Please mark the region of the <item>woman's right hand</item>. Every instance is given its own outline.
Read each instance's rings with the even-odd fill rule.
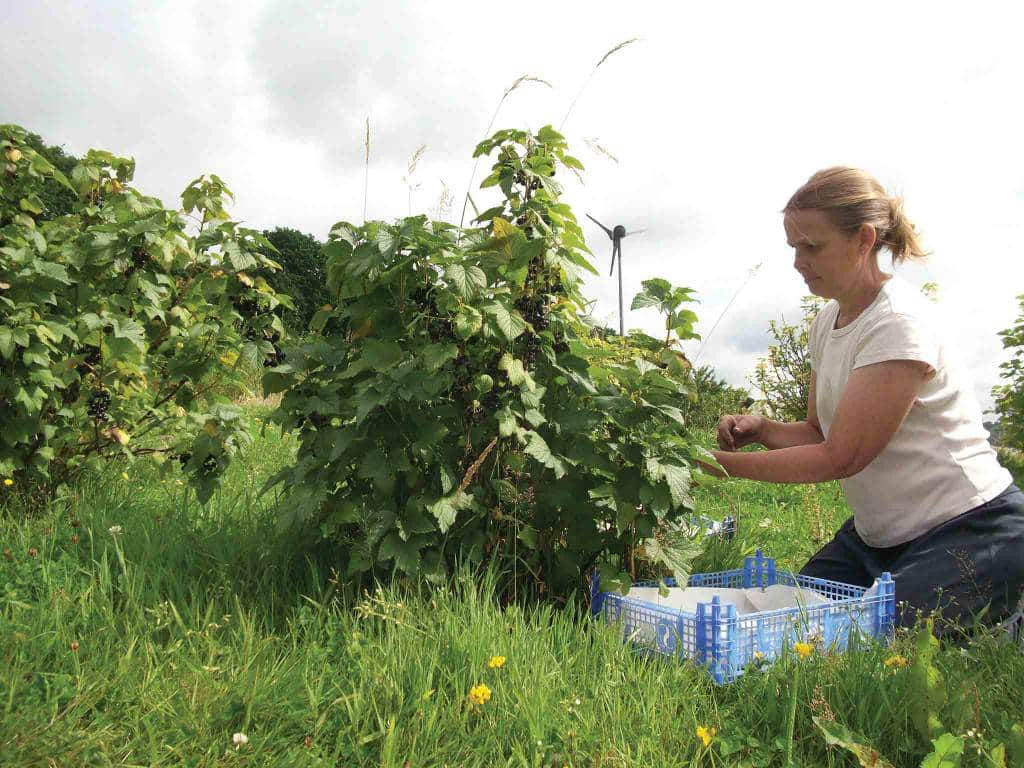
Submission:
[[[728,451],[735,451],[745,446],[759,441],[764,421],[762,416],[754,414],[741,414],[739,415],[723,415],[720,419],[717,432],[717,439],[720,449]]]

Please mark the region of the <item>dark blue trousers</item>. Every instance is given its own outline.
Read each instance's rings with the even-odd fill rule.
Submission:
[[[973,625],[978,615],[985,624],[996,624],[1011,614],[1024,591],[1024,493],[1012,484],[999,496],[944,523],[908,542],[890,548],[877,548],[866,545],[856,532],[852,517],[844,523],[833,539],[814,555],[801,570],[800,574],[868,587],[885,570],[894,577],[898,625],[912,625],[919,613],[938,613],[945,628],[955,625],[966,628]]]

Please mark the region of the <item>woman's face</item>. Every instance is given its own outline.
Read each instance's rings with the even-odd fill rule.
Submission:
[[[804,279],[809,291],[815,295],[824,298],[836,298],[847,293],[855,286],[857,277],[864,266],[860,238],[847,236],[834,226],[823,211],[811,209],[790,211],[783,217],[788,244],[795,249],[794,267]]]

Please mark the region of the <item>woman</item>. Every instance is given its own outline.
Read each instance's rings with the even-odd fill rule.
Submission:
[[[732,476],[772,482],[815,483],[839,479],[854,515],[800,571],[805,575],[868,587],[883,570],[895,578],[900,624],[911,624],[917,611],[939,611],[945,619],[967,627],[987,605],[986,622],[1002,621],[1015,607],[1024,586],[1024,497],[990,447],[969,376],[957,363],[931,314],[932,306],[915,288],[878,268],[879,251],[888,249],[894,263],[924,256],[914,229],[903,214],[901,200],[889,196],[873,177],[855,168],[832,168],[818,172],[791,197],[783,212],[788,244],[795,249],[795,267],[813,294],[831,300],[814,319],[809,334],[811,372],[807,420],[785,424],[755,415],[724,415],[718,425],[718,463]],[[764,445],[768,452],[735,452],[752,442]]]

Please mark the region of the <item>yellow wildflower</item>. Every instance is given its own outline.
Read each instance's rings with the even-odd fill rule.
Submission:
[[[121,474],[122,479],[126,480],[130,480],[128,473],[124,471]]]
[[[753,655],[754,659],[759,661],[763,659],[764,658],[764,654],[763,653],[759,651],[755,651]]]
[[[497,655],[490,657],[488,664],[488,668],[493,669],[498,669],[504,666],[506,661],[506,657]]]
[[[812,654],[814,647],[812,644],[799,642],[794,645],[794,649],[801,659],[805,659]]]
[[[482,706],[484,704],[491,698],[491,691],[485,684],[479,684],[470,689],[469,695],[469,700],[474,705]]]
[[[2,481],[4,485],[9,487],[14,485],[14,480],[10,478],[6,478]]]
[[[908,661],[904,656],[898,655],[893,655],[884,660],[884,667],[892,669],[899,668],[907,666]]]
[[[714,727],[697,726],[696,730],[696,734],[701,740],[704,746],[708,747],[714,737],[717,733],[717,729]]]

